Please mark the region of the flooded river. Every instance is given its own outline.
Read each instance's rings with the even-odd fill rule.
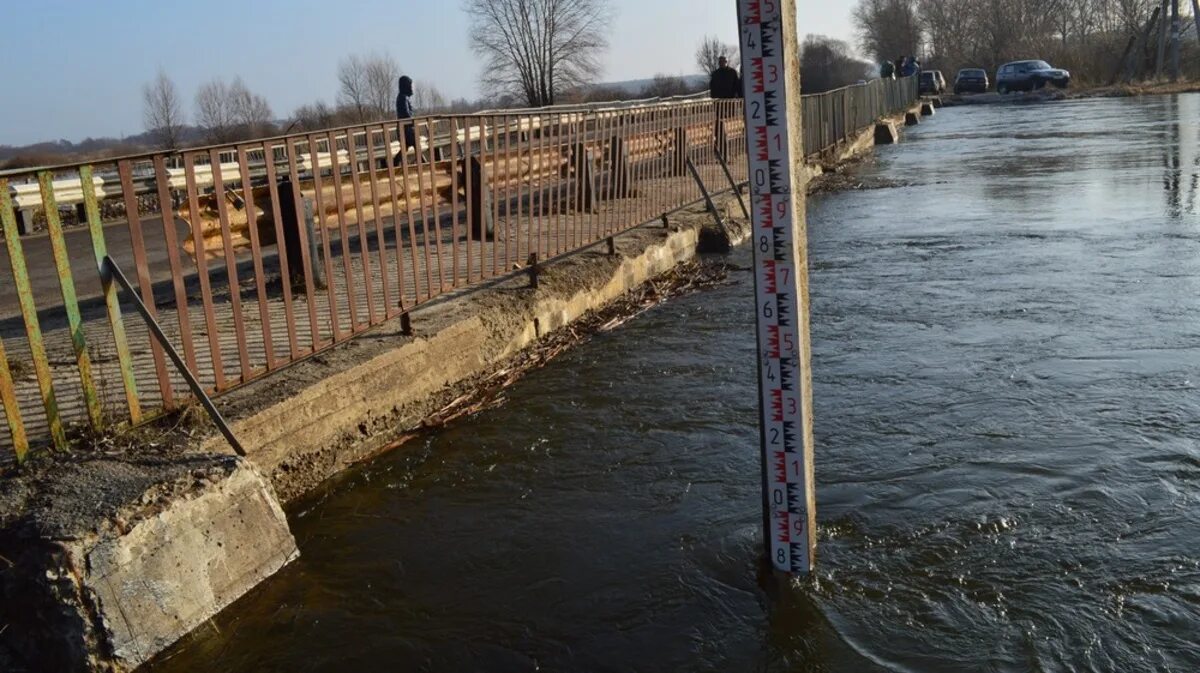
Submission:
[[[812,582],[769,596],[758,581],[760,505],[751,275],[735,271],[726,287],[672,301],[562,357],[510,390],[508,403],[348,473],[291,513],[302,559],[176,647],[155,671],[1032,671],[1197,671],[1200,659],[1200,95],[945,109],[866,169],[867,182],[890,187],[826,195],[810,202],[820,572]],[[733,260],[750,265],[744,249]]]

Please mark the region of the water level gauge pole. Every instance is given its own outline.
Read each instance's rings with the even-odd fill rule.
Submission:
[[[802,575],[812,572],[816,545],[811,388],[811,362],[804,176],[797,168],[804,156],[800,91],[800,73],[795,0],[738,0],[744,103],[749,159],[757,324],[765,546],[772,566],[779,571]]]

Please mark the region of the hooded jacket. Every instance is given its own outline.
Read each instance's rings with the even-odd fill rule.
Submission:
[[[398,85],[399,92],[396,99],[396,105],[397,119],[409,119],[414,117],[414,109],[411,100],[413,93],[413,86],[412,79],[406,75],[399,78]]]

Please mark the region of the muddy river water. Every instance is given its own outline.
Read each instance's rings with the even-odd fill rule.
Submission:
[[[814,197],[810,209],[820,570],[811,582],[767,593],[758,580],[760,505],[751,275],[734,271],[727,286],[671,301],[569,353],[510,389],[508,403],[347,473],[290,512],[302,558],[172,650],[154,671],[1078,671],[1200,671],[1200,95],[1184,96],[945,109],[865,168],[866,189]],[[731,261],[746,268],[750,251],[741,249]]]

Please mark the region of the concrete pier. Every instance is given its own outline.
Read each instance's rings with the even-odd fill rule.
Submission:
[[[39,478],[39,486],[54,497],[36,497],[27,489],[6,488],[0,494],[4,525],[0,532],[0,556],[6,561],[0,576],[0,624],[5,624],[4,645],[36,671],[130,671],[145,662],[297,557],[298,551],[281,508],[267,479],[247,461],[231,457],[194,455],[170,460],[118,461],[101,459],[54,466]]]

